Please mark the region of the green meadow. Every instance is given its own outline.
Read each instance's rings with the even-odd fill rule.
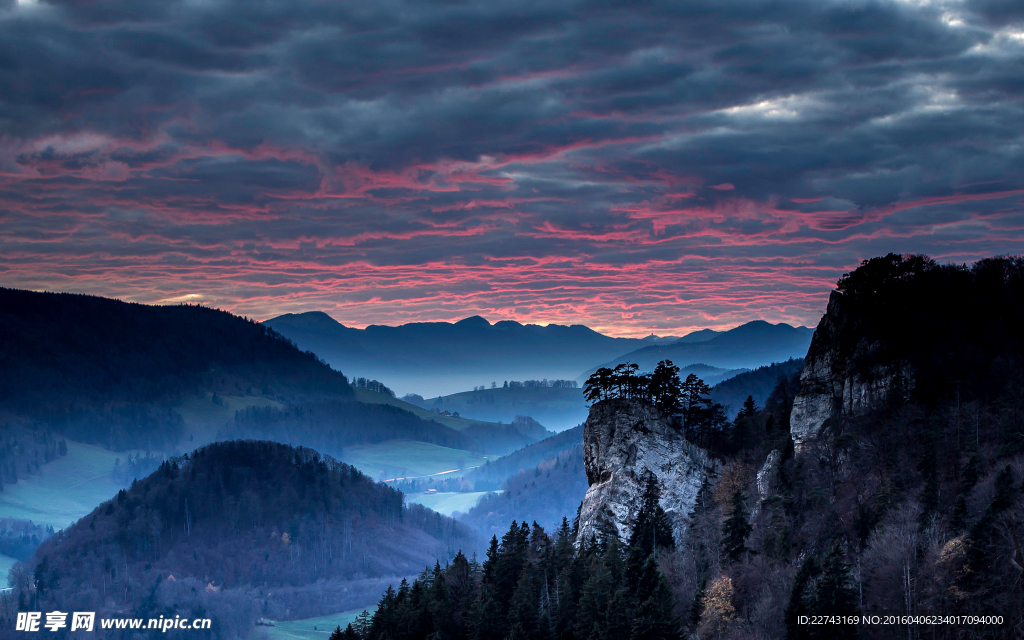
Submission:
[[[354,387],[355,399],[364,403],[392,405],[410,412],[425,420],[431,420],[460,431],[475,425],[490,425],[494,423],[466,418],[457,418],[449,416],[443,416],[417,406],[389,396],[371,391],[364,388]]]
[[[406,494],[405,499],[407,503],[420,504],[444,515],[450,516],[456,512],[465,512],[474,507],[487,492],[469,492],[465,493],[453,492],[439,492],[432,494],[422,493]]]
[[[269,640],[324,640],[329,637],[332,631],[338,627],[344,628],[356,618],[364,609],[358,609],[309,619],[279,622],[274,622],[272,626],[257,626],[255,632],[256,636],[263,635]],[[372,615],[374,607],[370,607],[369,611]]]
[[[68,441],[68,454],[42,466],[38,472],[21,476],[16,484],[4,486],[0,498],[0,517],[18,518],[61,529],[87,514],[102,502],[111,498],[123,487],[113,481],[112,474],[115,459],[126,456],[127,452],[115,453],[97,446]]]
[[[187,443],[190,450],[215,441],[218,433],[224,426],[233,423],[236,411],[255,406],[269,406],[277,408],[284,408],[281,403],[263,397],[245,396],[218,396],[215,403],[212,394],[207,392],[204,396],[187,399],[175,410],[184,418],[186,433],[193,438]]]

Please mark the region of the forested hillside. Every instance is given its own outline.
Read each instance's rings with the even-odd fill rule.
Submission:
[[[285,400],[319,394],[352,395],[345,376],[322,363],[313,354],[300,352],[293,344],[263,325],[217,310],[196,306],[148,306],[83,295],[32,292],[0,288],[0,403],[9,425],[39,424],[73,439],[118,448],[161,448],[178,441],[184,434],[180,416],[169,409],[184,398],[209,390],[223,394],[256,395]]]
[[[453,448],[470,449],[473,441],[464,434],[432,421],[427,421],[399,408],[388,405],[372,404],[325,399],[286,407],[282,409],[267,407],[254,407],[236,413],[234,423],[219,434],[224,439],[237,439],[252,438],[273,440],[290,444],[303,445],[332,456],[340,455],[344,447],[359,444],[376,443],[399,439],[418,440]]]
[[[571,447],[531,467],[514,473],[501,484],[501,492],[487,495],[476,505],[458,519],[487,535],[501,533],[512,520],[536,522],[551,530],[566,516],[573,517],[588,487],[583,462],[582,444],[578,442]]]
[[[395,440],[410,440],[429,443],[449,448],[500,454],[511,451],[536,441],[537,429],[530,425],[473,423],[462,431],[457,431],[432,420],[426,420],[395,406],[334,399],[321,399],[290,405],[284,408],[256,407],[237,412],[233,423],[218,433],[221,439],[257,438],[310,447],[329,455],[342,457],[344,448],[352,445],[380,443]]]
[[[542,462],[578,445],[582,442],[582,425],[549,437],[496,460],[490,461],[466,475],[466,479],[473,483],[477,491],[499,488],[504,481],[520,471],[532,469]]]
[[[401,493],[365,477],[353,468],[307,449],[266,442],[248,441],[217,443],[162,464],[158,470],[41,545],[23,571],[14,576],[19,597],[37,609],[130,610],[137,616],[191,614],[200,606],[216,616],[214,635],[224,635],[224,624],[238,631],[252,624],[260,608],[281,616],[288,608],[316,615],[333,612],[334,603],[325,604],[327,611],[311,612],[302,599],[318,602],[330,583],[365,578],[408,575],[475,543],[466,527],[418,506],[403,508]]]
[[[790,359],[784,362],[774,363],[745,372],[713,385],[710,394],[713,399],[726,407],[726,414],[731,420],[740,412],[747,397],[750,396],[758,406],[762,406],[775,387],[780,377],[788,378],[800,372],[804,363],[803,357]]]
[[[482,385],[471,391],[419,400],[418,404],[426,408],[456,412],[463,416],[481,420],[508,422],[518,415],[530,416],[553,431],[561,431],[581,423],[586,417],[587,408],[577,383],[573,380],[498,380],[494,389]]]

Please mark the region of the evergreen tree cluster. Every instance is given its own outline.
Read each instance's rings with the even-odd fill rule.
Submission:
[[[658,565],[658,556],[675,546],[665,512],[658,506],[656,482],[651,478],[628,545],[612,535],[600,543],[592,540],[574,548],[576,533],[565,518],[552,537],[540,525],[514,522],[500,539],[493,537],[482,564],[459,552],[451,563],[426,570],[410,585],[404,579],[397,590],[389,587],[374,613],[332,634],[333,640],[422,640],[429,638],[477,640],[512,638],[519,640],[659,640],[679,637],[681,621],[674,615],[674,601],[668,581]]]
[[[654,372],[638,374],[639,365],[632,363],[619,364],[613,369],[602,367],[596,370],[587,380],[584,387],[584,393],[588,402],[597,402],[617,398],[642,400],[653,403],[666,413],[673,414],[680,412],[683,391],[678,374],[680,369],[668,360],[662,360],[656,366]]]
[[[683,431],[688,440],[704,448],[714,455],[721,455],[730,452],[732,444],[729,432],[729,421],[726,415],[726,407],[711,398],[711,388],[695,374],[691,373],[681,382],[678,375],[680,369],[669,360],[659,361],[652,373],[637,373],[639,365],[628,363],[617,365],[614,369],[600,368],[587,379],[584,389],[586,400],[593,403],[619,399],[649,403],[665,414],[673,426]]]
[[[578,384],[575,380],[555,379],[551,380],[545,379],[540,380],[508,381],[503,382],[503,388],[577,388]]]
[[[3,492],[3,484],[15,484],[20,477],[36,472],[43,465],[67,454],[67,441],[47,429],[33,429],[10,423],[0,425],[0,492]]]
[[[394,398],[396,397],[395,392],[382,383],[376,380],[363,377],[356,377],[351,380],[352,385],[359,388],[364,388],[370,391],[388,396]]]

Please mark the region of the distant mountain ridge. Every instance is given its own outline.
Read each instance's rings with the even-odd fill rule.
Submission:
[[[336,368],[354,376],[374,378],[395,389],[399,394],[416,393],[425,397],[447,395],[495,382],[500,387],[505,380],[547,379],[576,379],[580,373],[626,354],[649,349],[651,353],[688,344],[694,351],[694,359],[673,360],[680,366],[701,363],[727,369],[751,368],[793,356],[803,356],[789,348],[761,351],[786,354],[759,359],[755,356],[744,360],[744,365],[722,364],[696,356],[717,351],[702,350],[700,346],[722,339],[741,328],[723,332],[705,329],[680,337],[615,338],[601,334],[583,325],[540,325],[501,321],[492,324],[478,315],[455,322],[412,323],[398,326],[371,325],[363,329],[348,328],[321,311],[278,316],[263,322],[305,350],[312,351]],[[759,339],[773,339],[765,332],[756,332]],[[806,334],[809,343],[811,330],[801,328]],[[730,338],[718,344],[728,346]]]
[[[637,349],[586,370],[577,380],[583,381],[600,366],[611,367],[627,362],[638,364],[641,371],[652,371],[658,361],[667,359],[681,367],[694,363],[700,363],[714,367],[729,369],[753,369],[774,362],[783,362],[792,358],[802,358],[806,353],[814,330],[806,327],[794,327],[785,323],[773,324],[759,320],[744,324],[700,342],[687,341],[686,337],[669,345],[652,345]]]
[[[312,351],[336,368],[360,376],[373,377],[402,393],[413,392],[426,396],[452,393],[495,382],[500,385],[506,380],[540,377],[572,379],[582,368],[650,343],[636,339],[608,337],[582,325],[534,325],[505,320],[492,324],[480,316],[474,316],[455,322],[414,323],[396,326],[371,325],[362,330],[346,327],[321,311],[278,316],[263,323],[296,343],[301,349]]]
[[[534,385],[528,386],[486,388],[427,399],[415,399],[418,406],[459,412],[462,416],[479,420],[509,422],[516,414],[529,415],[550,429],[557,432],[574,427],[585,422],[589,410],[581,387],[558,387]],[[680,367],[680,377],[685,378],[689,373],[693,373],[712,386],[748,371],[747,369],[723,369],[698,363]]]

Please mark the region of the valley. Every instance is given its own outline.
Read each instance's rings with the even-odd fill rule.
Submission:
[[[521,552],[528,538],[545,548],[587,549],[606,555],[608,535],[662,567],[670,597],[690,608],[703,606],[690,563],[697,557],[721,577],[739,580],[734,563],[751,561],[714,530],[733,513],[746,513],[741,531],[782,576],[794,571],[790,553],[781,551],[775,536],[784,535],[824,560],[831,558],[812,534],[794,529],[802,517],[821,519],[821,483],[832,482],[849,511],[851,486],[866,490],[841,469],[808,470],[793,461],[829,444],[828,416],[843,410],[850,436],[883,449],[892,446],[870,420],[894,420],[878,404],[891,387],[941,395],[948,385],[940,375],[916,373],[913,385],[893,382],[910,369],[873,369],[868,383],[854,363],[842,375],[836,349],[861,335],[901,335],[899,344],[917,345],[859,300],[860,271],[844,280],[803,357],[767,362],[731,360],[747,339],[760,341],[759,354],[791,353],[806,336],[796,328],[757,324],[651,344],[607,362],[649,358],[669,352],[721,355],[721,364],[752,366],[732,369],[696,362],[679,367],[660,361],[652,374],[628,365],[602,369],[582,381],[544,377],[505,381],[445,396],[396,398],[385,382],[364,379],[358,384],[264,329],[228,316],[201,317],[223,333],[248,332],[267,348],[246,351],[249,365],[214,360],[197,366],[195,354],[164,352],[168,365],[149,369],[177,372],[143,391],[120,383],[105,387],[102,409],[93,386],[63,381],[62,397],[75,409],[56,419],[38,395],[7,399],[9,451],[0,467],[6,478],[0,498],[0,518],[64,532],[41,541],[32,556],[0,558],[15,590],[32,589],[33,597],[90,606],[208,608],[232,634],[272,640],[313,640],[352,623],[365,607],[376,620],[393,606],[381,592],[450,579],[486,584],[478,558]],[[946,531],[980,534],[985,496],[971,494],[982,476],[997,484],[995,460],[1005,459],[1003,432],[985,432],[992,445],[975,451],[974,486],[938,479],[939,492],[960,491],[956,518],[914,492],[929,479],[911,475],[899,479],[905,499],[949,521]],[[638,551],[638,518],[663,519],[667,538]],[[856,384],[862,405],[829,404],[814,393]],[[566,570],[571,556],[528,556],[520,571]],[[940,458],[930,449],[900,448],[889,454],[921,466]],[[894,484],[901,476],[892,459],[880,458],[866,471]],[[41,388],[57,383],[58,367],[31,369]],[[959,368],[970,368],[971,362],[913,347],[905,358],[955,358]],[[892,517],[887,511],[863,525],[862,544]],[[95,605],[74,585],[86,576],[101,588]],[[779,511],[772,490],[800,503],[800,514]],[[731,561],[713,561],[689,547],[722,548]],[[830,382],[807,378],[825,370],[847,377]],[[23,562],[43,572],[26,583]],[[934,396],[906,395],[903,402],[921,403]],[[204,596],[185,593],[203,584]]]

